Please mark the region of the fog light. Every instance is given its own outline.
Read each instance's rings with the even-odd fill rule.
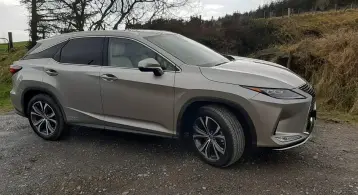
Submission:
[[[303,137],[299,135],[294,135],[292,136],[277,136],[275,137],[278,141],[283,142],[289,142],[301,139]]]

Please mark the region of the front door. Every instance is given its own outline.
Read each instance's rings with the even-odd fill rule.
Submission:
[[[108,51],[108,66],[103,66],[100,75],[101,92],[103,107],[103,112],[105,117],[106,128],[132,132],[144,132],[148,134],[162,134],[173,135],[174,86],[175,70],[169,62],[155,52],[140,43],[132,40],[121,38],[109,38]],[[156,76],[150,72],[141,72],[138,68],[138,62],[146,58],[155,58],[162,66],[165,71],[164,75],[160,76]]]

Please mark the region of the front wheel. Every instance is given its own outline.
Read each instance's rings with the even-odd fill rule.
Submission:
[[[215,105],[201,107],[200,109],[199,109],[192,126],[191,139],[198,155],[206,162],[211,165],[218,167],[226,167],[231,165],[237,161],[243,154],[245,147],[245,138],[243,129],[240,123],[237,119],[234,114],[224,107]]]
[[[27,108],[29,121],[31,126],[35,133],[44,139],[49,140],[58,140],[62,135],[66,128],[66,127],[62,113],[59,107],[53,99],[47,95],[43,94],[38,94],[31,99],[29,103]]]

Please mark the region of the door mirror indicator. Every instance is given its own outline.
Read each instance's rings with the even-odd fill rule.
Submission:
[[[140,71],[145,72],[153,72],[155,76],[161,76],[165,73],[164,72],[160,65],[158,61],[153,58],[147,58],[142,60],[138,63],[138,67]]]

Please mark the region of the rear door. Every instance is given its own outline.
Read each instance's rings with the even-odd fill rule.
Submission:
[[[156,52],[141,43],[133,40],[122,38],[109,38],[108,57],[108,66],[103,66],[101,73],[101,88],[103,108],[107,129],[118,129],[123,131],[144,132],[148,134],[170,135],[173,134],[173,120],[174,98],[174,81],[176,68],[167,60]],[[151,72],[141,72],[138,68],[138,62],[146,58],[154,58],[160,63],[165,71],[164,75],[160,76],[156,76]]]
[[[46,88],[56,93],[56,97],[59,99],[66,114],[67,121],[71,123],[90,125],[102,125],[102,110],[99,77],[101,66],[103,63],[103,56],[104,42],[105,38],[101,37],[87,37],[85,38],[76,38],[69,40],[55,56],[51,62],[44,66],[44,72],[45,72],[43,81]]]

